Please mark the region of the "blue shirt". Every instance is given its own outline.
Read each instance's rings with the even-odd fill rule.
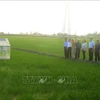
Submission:
[[[68,42],[66,40],[64,43],[64,47],[67,47]]]
[[[89,44],[89,48],[93,48],[95,44],[94,41],[90,41]]]

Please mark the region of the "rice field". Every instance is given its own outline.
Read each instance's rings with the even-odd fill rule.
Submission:
[[[8,38],[11,45],[11,48],[21,48],[29,50],[34,50],[47,53],[52,54],[59,56],[60,57],[55,57],[37,54],[35,53],[21,51],[19,50],[11,49],[11,59],[9,60],[0,60],[0,100],[99,100],[100,98],[100,65],[94,63],[81,61],[73,60],[62,58],[64,56],[63,51],[63,45],[64,39],[48,37],[43,37],[23,36],[0,36],[0,38]],[[87,60],[88,58],[88,51],[87,53]],[[81,60],[82,56],[82,54],[80,58]]]

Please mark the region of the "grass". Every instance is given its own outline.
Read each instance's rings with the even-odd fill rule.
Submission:
[[[1,60],[0,63],[0,100],[99,100],[100,98],[100,72],[100,66],[96,64],[93,64],[89,62],[82,62],[74,61],[62,58],[52,57],[25,52],[16,50],[11,50],[11,59],[9,60]],[[52,53],[63,56],[63,49],[61,45],[63,44],[63,40],[52,38],[38,37],[25,37],[17,36],[19,37],[10,36],[8,37],[12,47],[16,47],[20,48],[40,50],[40,51]],[[62,84],[55,82],[51,84],[30,84],[30,81],[26,84],[24,83],[23,76],[51,76],[55,78],[53,79],[59,79],[59,76],[74,76],[78,79],[76,84]],[[38,42],[40,39],[40,45],[51,45],[51,48],[45,47],[44,46],[45,51],[44,49],[43,51],[43,47],[38,47],[39,43]],[[30,39],[34,38],[35,42],[33,43]],[[56,46],[58,46],[57,48],[61,48],[59,49],[56,51]],[[59,43],[59,44],[56,43],[60,42]],[[45,42],[42,41],[44,40]],[[28,46],[26,45],[29,44]]]
[[[48,38],[44,37],[39,37],[25,36],[19,36],[15,37],[17,36],[10,37],[8,36],[9,39],[12,47],[22,48],[27,49],[34,50],[42,52],[45,52],[58,55],[61,56],[63,55],[63,39],[56,38],[52,38],[46,37]]]

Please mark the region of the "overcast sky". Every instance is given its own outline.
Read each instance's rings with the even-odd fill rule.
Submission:
[[[15,33],[24,32],[39,32],[45,34],[51,34],[61,32],[65,30],[63,30],[64,26],[65,12],[66,11],[66,23],[65,27],[66,33],[68,30],[68,26],[69,24],[67,23],[68,19],[68,13],[69,15],[70,25],[69,30],[70,28],[70,34],[76,34],[80,35],[88,33],[92,33],[96,31],[100,32],[100,1],[72,1],[68,3],[68,1],[0,1],[0,31],[7,32]],[[68,11],[68,7],[66,7],[66,9],[65,11],[65,6],[69,6],[70,9]],[[67,12],[70,11],[70,13]]]

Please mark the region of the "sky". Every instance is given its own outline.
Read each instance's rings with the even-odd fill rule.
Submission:
[[[71,34],[84,35],[88,33],[94,33],[95,31],[100,32],[100,1],[0,1],[0,32],[11,33],[15,33],[26,32],[30,33],[31,32],[38,32],[44,34],[52,34],[60,32],[63,32]]]

